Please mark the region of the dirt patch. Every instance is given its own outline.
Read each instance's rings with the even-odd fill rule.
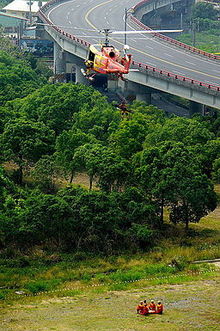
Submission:
[[[24,299],[23,303],[8,307],[3,308],[0,327],[2,331],[26,330],[30,331],[47,330],[67,331],[71,330],[78,331],[96,331],[109,330],[140,331],[146,329],[153,330],[181,330],[185,331],[194,330],[219,330],[220,317],[217,310],[213,309],[219,299],[220,289],[220,276],[213,279],[189,283],[181,285],[162,285],[158,286],[119,292],[115,291],[102,294],[91,292],[86,295],[72,297],[40,298],[33,297]],[[152,298],[155,300],[162,300],[165,306],[165,311],[163,315],[156,315],[144,317],[136,314],[135,307],[140,300],[147,299],[148,302]]]

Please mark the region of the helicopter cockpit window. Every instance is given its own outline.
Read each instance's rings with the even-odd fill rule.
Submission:
[[[93,61],[94,61],[95,54],[90,51],[89,54],[88,60]]]
[[[110,58],[114,58],[115,56],[115,54],[112,50],[111,52],[110,50],[109,55]]]

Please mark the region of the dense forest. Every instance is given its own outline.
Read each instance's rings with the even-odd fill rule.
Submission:
[[[0,52],[0,187],[0,246],[3,251],[7,247],[15,247],[24,250],[35,245],[66,251],[83,251],[113,253],[125,250],[134,251],[147,248],[163,235],[164,224],[164,211],[169,212],[169,219],[173,224],[182,223],[187,232],[190,222],[197,222],[215,208],[217,201],[213,183],[220,182],[220,116],[210,117],[197,115],[190,119],[166,115],[163,111],[140,102],[135,102],[130,105],[128,114],[124,115],[102,95],[91,87],[71,83],[63,84],[48,84],[44,72],[30,55],[22,54],[8,43],[5,39],[1,39]],[[73,184],[77,174],[86,174],[88,178],[88,188]]]

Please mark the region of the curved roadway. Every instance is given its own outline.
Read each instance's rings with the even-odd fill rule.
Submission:
[[[54,25],[60,26],[64,31],[73,34],[90,43],[100,43],[101,37],[96,33],[88,30],[95,29],[100,30],[104,28],[109,28],[113,30],[124,30],[124,14],[125,8],[130,8],[136,4],[139,0],[72,0],[54,6],[47,11],[47,15]],[[152,36],[146,35],[127,35],[127,43],[130,47],[130,52],[133,56],[133,60],[147,64],[158,68],[164,70],[212,85],[220,86],[220,66],[217,62],[204,57],[189,53],[179,48],[173,47],[168,43],[164,43]],[[120,49],[124,46],[124,36],[119,37],[115,37],[111,39],[112,44]],[[133,30],[128,19],[128,30]]]

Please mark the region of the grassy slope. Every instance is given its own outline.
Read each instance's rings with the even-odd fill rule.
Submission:
[[[219,330],[220,316],[217,305],[220,295],[220,272],[214,272],[195,276],[182,276],[178,275],[172,278],[172,274],[169,278],[125,284],[87,288],[85,286],[90,283],[84,281],[84,288],[80,290],[65,291],[28,297],[17,296],[16,300],[2,301],[0,316],[0,330],[62,330],[101,330],[117,330],[140,331],[146,328],[153,330],[181,330],[185,331],[192,330]],[[181,236],[161,244],[170,246],[162,260],[168,261],[173,257],[182,255],[188,257],[194,254],[194,258],[203,258],[212,256],[213,247],[219,250],[220,232],[220,206],[215,211],[206,217],[198,224],[190,226],[198,233],[191,240],[191,245],[186,242],[180,248]],[[80,267],[80,272],[87,275],[91,272],[100,271],[106,271],[113,266],[123,269],[126,265],[127,269],[136,267],[140,270],[145,264],[155,262],[161,258],[161,251],[156,250],[150,257],[145,256],[140,259],[133,257],[127,262],[123,257],[111,263],[102,261],[96,266],[85,265]],[[135,305],[144,298],[148,299],[163,300],[166,309],[164,316],[152,316],[144,317],[135,315]],[[46,278],[55,278],[60,273],[62,277],[66,270],[61,270],[58,266],[54,266],[42,272]],[[64,284],[73,288],[82,283],[70,281]],[[220,185],[215,188],[220,194]],[[68,268],[66,272],[71,272]]]
[[[219,31],[216,30],[215,34],[214,35],[212,30],[209,31],[205,32],[197,32],[196,35],[196,42],[195,47],[200,49],[211,53],[215,53],[220,52],[220,46],[219,37],[220,39]],[[177,39],[182,42],[192,46],[192,36],[193,35],[184,33],[177,38]]]

